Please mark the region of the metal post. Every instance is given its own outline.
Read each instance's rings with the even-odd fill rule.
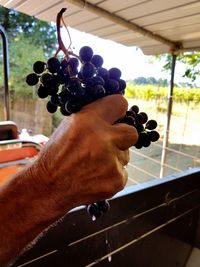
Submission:
[[[173,99],[172,100],[173,95],[174,81],[174,77],[177,54],[172,54],[172,61],[171,72],[171,76],[170,85],[168,93],[168,98],[167,115],[167,119],[164,136],[163,143],[162,155],[161,160],[160,178],[162,178],[165,174],[165,165],[167,158],[167,150],[169,138],[169,133],[171,116]]]
[[[2,51],[3,53],[3,63],[4,81],[4,116],[5,120],[9,120],[10,118],[9,101],[9,94],[8,77],[9,72],[8,57],[8,43],[7,39],[6,34],[2,26],[0,24],[0,34],[2,38],[3,47]]]

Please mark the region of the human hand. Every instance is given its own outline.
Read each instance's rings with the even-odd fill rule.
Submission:
[[[47,193],[50,199],[54,200],[57,209],[62,213],[68,207],[69,209],[79,205],[92,203],[96,201],[110,198],[116,193],[124,188],[127,180],[127,172],[124,166],[129,162],[129,147],[136,143],[138,137],[136,129],[133,127],[122,123],[118,124],[113,124],[125,115],[127,108],[127,101],[121,95],[112,95],[101,99],[86,106],[79,112],[65,118],[53,134],[36,161],[32,167],[32,176],[36,183],[39,183],[44,190],[43,194]]]

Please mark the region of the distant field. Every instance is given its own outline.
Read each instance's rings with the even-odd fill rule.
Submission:
[[[174,101],[171,118],[169,137],[169,148],[172,149],[168,151],[165,171],[165,175],[171,174],[191,168],[199,166],[200,168],[200,104],[195,101],[187,100],[189,101]],[[161,140],[150,147],[138,150],[133,147],[130,154],[130,164],[128,168],[129,178],[128,185],[143,182],[150,179],[160,178],[160,164],[162,152],[162,140],[164,133],[165,126],[167,118],[166,116],[167,104],[167,97],[161,98],[147,100],[135,98],[127,98],[130,106],[134,104],[138,105],[141,111],[145,111],[149,116],[149,118],[156,119],[158,123],[158,130],[161,136]]]

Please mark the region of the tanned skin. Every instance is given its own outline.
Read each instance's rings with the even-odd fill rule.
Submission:
[[[34,162],[12,177],[0,187],[0,267],[6,266],[13,262],[38,235],[64,215],[71,209],[80,205],[92,203],[101,200],[110,198],[119,191],[123,189],[127,180],[127,171],[122,167],[129,162],[129,154],[128,150],[137,140],[138,136],[135,128],[125,124],[114,124],[114,122],[123,117],[127,109],[127,102],[121,95],[112,95],[99,100],[86,106],[79,112],[64,119],[39,154],[38,158]]]

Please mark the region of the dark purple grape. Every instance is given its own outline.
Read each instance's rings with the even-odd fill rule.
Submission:
[[[141,123],[144,124],[148,121],[148,115],[144,112],[140,112],[138,115],[140,114],[141,116],[142,114],[142,119]]]
[[[72,67],[73,69],[77,69],[79,65],[79,62],[77,58],[73,57],[68,60],[68,65]]]
[[[60,62],[56,57],[52,57],[48,59],[47,64],[47,68],[49,71],[49,72],[53,73],[57,73],[59,71],[61,64],[60,66]]]
[[[135,124],[135,119],[131,116],[125,116],[124,118],[119,121],[122,123],[126,123],[126,124],[134,126]]]
[[[140,133],[143,131],[144,131],[144,126],[141,124],[135,124],[134,126],[139,134]]]
[[[53,105],[58,106],[60,105],[60,101],[59,96],[58,94],[55,94],[51,96],[50,101]]]
[[[65,104],[62,104],[60,108],[60,111],[63,116],[69,116],[73,113],[68,112],[65,108]]]
[[[60,64],[60,65],[62,69],[66,69],[68,65],[68,60],[64,59],[63,59]]]
[[[129,110],[127,111],[126,112],[126,116],[130,116],[134,118],[136,117],[136,113],[134,111],[130,110]]]
[[[65,104],[66,102],[72,98],[72,96],[70,92],[66,89],[62,90],[59,94],[59,97],[61,104]]]
[[[82,75],[81,71],[79,71],[77,77],[82,80],[83,79],[84,79],[83,75]]]
[[[94,98],[99,99],[97,98],[101,98],[105,96],[106,92],[103,86],[99,84],[95,85],[93,89],[94,92],[93,96],[94,94]]]
[[[102,77],[105,81],[108,79],[109,79],[109,73],[107,69],[103,68],[99,68],[97,71],[98,75]]]
[[[42,61],[36,61],[33,65],[33,71],[38,74],[39,74],[43,73],[45,69],[46,63]]]
[[[121,76],[121,71],[117,68],[112,68],[110,69],[109,70],[109,75],[110,79],[112,79],[119,80]]]
[[[93,204],[89,204],[87,207],[87,211],[89,215],[90,214],[92,216],[96,214],[99,210],[98,205],[95,203],[91,203]]]
[[[157,126],[157,122],[154,120],[151,120],[147,121],[147,122],[145,126],[146,129],[150,130],[154,130]]]
[[[105,83],[104,79],[100,76],[97,75],[92,78],[94,83],[94,85],[100,85],[104,86],[105,84]]]
[[[46,105],[47,111],[50,113],[55,113],[57,110],[57,106],[51,103],[53,102],[49,101],[48,101]]]
[[[141,138],[140,140],[140,135],[138,139],[138,140],[134,146],[138,149],[141,149],[143,146]]]
[[[26,82],[29,86],[33,86],[37,84],[39,80],[38,75],[35,73],[31,73],[27,75],[26,78]]]
[[[156,142],[160,137],[159,133],[158,132],[153,130],[154,131],[151,131],[147,132],[147,133],[149,137],[151,142]]]
[[[67,88],[72,95],[74,95],[78,94],[78,93],[81,89],[81,84],[80,80],[76,78],[71,78],[69,82]]]
[[[106,94],[115,94],[117,93],[119,88],[119,84],[118,81],[117,81],[113,79],[108,79],[107,81],[106,79],[105,85],[106,86],[104,86],[106,90]]]
[[[142,114],[138,113],[137,112],[135,119],[136,123],[138,124],[142,124],[143,118]]]
[[[52,85],[53,83],[54,85],[54,79],[52,74],[48,73],[43,73],[40,78],[41,83],[45,86],[48,87]]]
[[[70,76],[76,76],[78,73],[78,69],[74,67],[71,67],[70,65],[69,70]]]
[[[84,85],[86,86],[93,87],[95,85],[93,77],[91,78],[85,78],[83,81]]]
[[[49,91],[48,88],[44,87],[41,83],[37,90],[37,94],[39,98],[45,98],[49,95]]]
[[[93,76],[95,73],[95,68],[93,64],[89,62],[85,63],[84,63],[81,68],[81,71],[83,78],[89,78],[93,77]]]
[[[78,112],[81,108],[82,106],[81,102],[74,99],[72,99],[68,100],[65,104],[65,110],[70,113],[74,113]]]
[[[57,82],[60,84],[67,84],[70,78],[69,74],[67,70],[61,68],[57,73],[57,77],[56,75],[57,79]]]
[[[139,111],[139,107],[136,105],[134,105],[129,109],[135,112],[137,114]]]
[[[93,55],[92,60],[91,58],[91,62],[96,68],[100,68],[103,64],[103,58],[99,55]]]
[[[126,82],[124,80],[120,79],[118,80],[119,86],[119,91],[123,91],[122,92],[125,90],[126,86]]]
[[[101,212],[105,213],[110,209],[110,205],[108,201],[106,200],[101,200],[103,201],[99,201],[96,203],[100,211],[103,211]]]
[[[91,47],[87,46],[85,46],[81,48],[79,52],[79,56],[81,60],[81,61],[86,62],[92,61],[91,60],[93,55],[93,51]]]
[[[142,144],[144,147],[148,147],[149,146],[151,142],[149,137],[147,133],[146,132],[142,132],[141,134],[140,132],[140,139],[142,140]]]

